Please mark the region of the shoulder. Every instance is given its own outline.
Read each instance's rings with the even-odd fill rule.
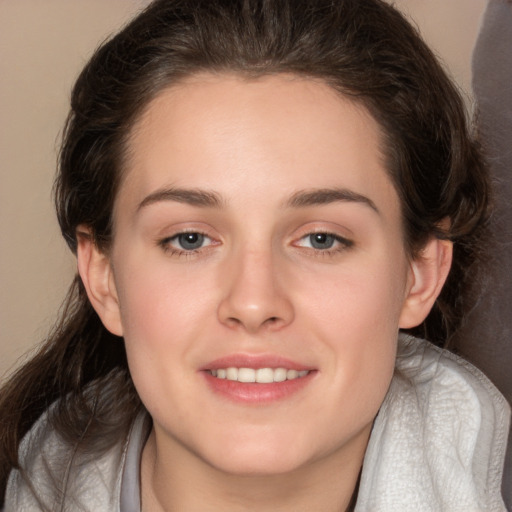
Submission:
[[[437,420],[455,422],[465,425],[466,432],[472,424],[479,435],[490,435],[501,440],[501,431],[508,431],[510,408],[506,400],[494,385],[482,372],[467,361],[453,353],[435,346],[429,342],[402,334],[399,338],[395,374],[389,394],[390,407],[400,407],[400,396],[408,396],[407,407],[418,409],[428,427]],[[401,405],[406,406],[404,401]]]
[[[27,510],[34,511],[90,511],[98,512],[119,510],[119,495],[127,441],[122,440],[100,456],[77,449],[77,446],[65,440],[52,426],[47,410],[22,440],[19,450],[20,468],[12,470],[7,486],[5,507],[4,512],[10,512]]]
[[[364,490],[361,499],[369,509],[386,511],[405,506],[409,509],[462,511],[471,510],[505,510],[501,496],[501,480],[509,426],[510,408],[503,396],[481,372],[464,360],[425,341],[406,336],[400,336],[395,374],[386,398],[375,422],[365,459],[361,485]]]
[[[496,416],[496,424],[500,424],[500,419],[509,418],[509,407],[507,401],[492,383],[485,375],[466,360],[448,351],[435,346],[427,341],[402,334],[399,339],[396,363],[396,373],[393,385],[408,388],[418,395],[418,403],[422,408],[436,406],[440,406],[445,403],[456,407],[456,414],[467,414],[471,415],[478,411],[485,415]]]

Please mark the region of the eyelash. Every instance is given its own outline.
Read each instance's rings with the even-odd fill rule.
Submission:
[[[161,247],[164,252],[172,256],[185,257],[192,257],[207,249],[212,245],[218,245],[205,233],[198,231],[183,231],[157,241],[157,245]],[[297,242],[293,244],[296,247],[306,249],[318,257],[325,257],[334,256],[351,248],[354,246],[354,242],[344,237],[325,231],[316,231],[305,234],[297,240],[301,241],[316,235],[323,235],[328,237],[332,237],[334,246],[323,249],[299,245]],[[213,242],[204,247],[199,247],[196,249],[179,249],[171,245],[171,242],[186,234],[201,236]]]
[[[171,245],[172,242],[180,237],[188,234],[191,235],[198,235],[210,240],[212,239],[205,233],[198,231],[183,231],[157,241],[157,244],[162,248],[164,252],[172,256],[185,257],[191,257],[201,252],[206,247],[200,247],[196,249],[179,249]],[[208,245],[206,248],[210,246]]]
[[[301,246],[296,243],[295,246],[304,248],[310,250],[315,256],[322,257],[332,257],[352,248],[355,243],[351,240],[336,234],[325,231],[315,231],[306,234],[298,240],[301,241],[317,235],[323,235],[328,237],[332,237],[334,246],[325,249],[321,249],[313,247]]]

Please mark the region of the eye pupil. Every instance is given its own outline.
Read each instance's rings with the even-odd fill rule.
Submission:
[[[197,249],[201,247],[204,241],[204,235],[197,233],[183,233],[178,236],[178,241],[180,245],[183,249],[190,250]]]
[[[316,249],[330,249],[333,245],[335,240],[334,236],[326,233],[315,233],[310,235],[310,242],[312,247]]]

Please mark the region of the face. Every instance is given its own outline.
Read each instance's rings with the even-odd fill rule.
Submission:
[[[364,452],[371,427],[392,377],[397,336],[411,288],[411,266],[405,254],[399,200],[384,167],[379,126],[364,108],[339,95],[323,83],[290,76],[277,76],[248,81],[232,76],[201,75],[164,91],[150,104],[132,131],[128,163],[115,206],[115,234],[110,258],[112,295],[119,306],[119,323],[106,326],[124,336],[131,374],[140,397],[153,418],[157,447],[229,472],[248,473],[286,472],[325,460],[358,456]]]

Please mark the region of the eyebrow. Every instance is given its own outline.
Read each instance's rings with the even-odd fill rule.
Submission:
[[[223,204],[223,200],[217,193],[209,191],[197,189],[187,189],[170,187],[168,188],[160,189],[150,194],[143,199],[138,206],[137,211],[152,204],[163,201],[171,201],[189,204],[193,206],[203,207],[218,208]]]
[[[330,204],[336,202],[353,202],[362,204],[368,206],[377,213],[381,214],[375,204],[370,198],[351,190],[343,188],[324,188],[322,189],[316,189],[300,191],[293,194],[285,203],[284,207],[299,208],[311,206]],[[163,201],[171,201],[178,202],[205,208],[220,208],[225,202],[219,194],[215,192],[199,189],[190,189],[169,187],[167,188],[159,189],[145,197],[138,206],[137,211],[152,204]]]
[[[326,188],[324,189],[317,189],[300,191],[292,195],[292,197],[287,201],[286,205],[293,208],[297,208],[320,205],[324,205],[336,202],[351,202],[360,203],[369,207],[380,215],[380,212],[375,204],[370,198],[351,190],[343,188]]]

